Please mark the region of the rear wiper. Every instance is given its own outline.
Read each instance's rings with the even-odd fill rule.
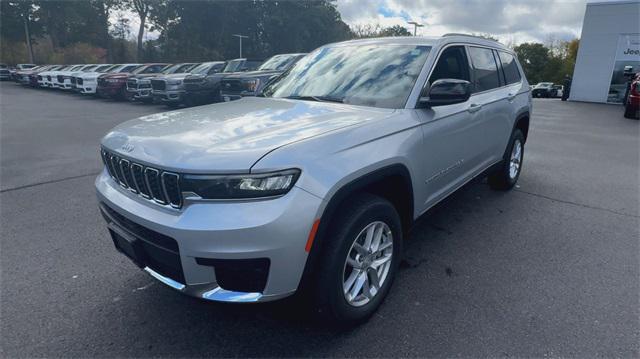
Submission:
[[[344,103],[344,99],[335,97],[327,96],[300,96],[292,95],[294,96],[290,96],[284,97],[288,99],[293,99],[310,101],[323,102],[327,102]]]

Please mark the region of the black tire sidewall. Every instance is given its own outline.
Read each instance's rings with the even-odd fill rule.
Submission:
[[[509,188],[514,186],[517,182],[522,171],[523,162],[524,158],[524,136],[520,130],[516,129],[512,134],[509,147],[504,160],[503,173],[506,183]],[[520,166],[516,175],[513,179],[510,176],[510,160],[512,152],[516,142],[516,140],[519,140],[521,144],[521,151]]]
[[[324,259],[317,270],[321,271],[315,296],[322,304],[318,306],[320,319],[333,321],[337,324],[349,325],[363,320],[373,314],[389,292],[401,260],[402,250],[402,232],[400,218],[394,207],[387,201],[379,197],[371,195],[366,195],[353,202],[349,209],[341,214],[346,217],[335,220],[329,233],[331,240],[326,249]],[[360,307],[356,307],[349,304],[344,296],[342,287],[344,266],[346,258],[357,235],[369,224],[376,221],[381,221],[387,224],[393,233],[393,254],[391,267],[385,281],[377,295],[368,303]]]

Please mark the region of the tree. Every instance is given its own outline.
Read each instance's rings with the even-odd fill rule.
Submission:
[[[90,5],[94,8],[97,15],[97,24],[99,28],[98,35],[100,39],[100,45],[107,50],[107,58],[108,62],[113,62],[113,56],[112,41],[109,32],[109,18],[112,10],[118,9],[123,6],[122,0],[90,0]]]
[[[136,55],[137,61],[142,61],[143,45],[143,38],[145,27],[146,20],[151,8],[151,0],[131,0],[130,5],[132,10],[136,12],[139,18],[140,22],[137,38],[137,51]]]
[[[33,34],[41,32],[41,26],[33,24],[37,21],[37,8],[34,1],[1,1],[0,5],[2,29],[1,33],[3,38],[11,38],[17,41],[21,36],[25,43],[30,62],[33,63],[35,62],[32,40]],[[35,32],[34,27],[37,29]]]
[[[530,83],[537,83],[545,80],[544,77],[544,71],[549,61],[549,49],[542,44],[538,43],[524,43],[517,46],[514,49],[520,61],[526,76]]]
[[[382,29],[379,34],[382,36],[390,37],[397,36],[413,36],[411,35],[413,34],[404,27],[399,25],[396,25]]]

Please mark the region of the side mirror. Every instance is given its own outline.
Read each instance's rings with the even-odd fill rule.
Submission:
[[[419,100],[420,107],[432,107],[448,105],[466,102],[471,97],[471,84],[469,81],[454,79],[441,79],[434,82],[429,88],[425,88]]]

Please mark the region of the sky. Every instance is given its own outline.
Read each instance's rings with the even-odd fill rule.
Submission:
[[[408,25],[407,21],[415,21],[425,25],[417,30],[417,35],[430,36],[438,36],[453,32],[483,34],[489,34],[497,38],[504,44],[515,45],[525,42],[536,42],[549,43],[555,41],[568,40],[580,37],[586,3],[616,1],[620,0],[336,0],[337,8],[347,25],[354,26],[367,24],[385,26],[401,25],[413,32],[413,25]],[[124,14],[130,21],[131,37],[136,38],[139,22],[136,16],[129,12]],[[158,33],[145,33],[145,40],[157,38]],[[117,18],[117,14],[112,14],[111,19],[112,24]]]
[[[417,34],[425,36],[438,36],[452,32],[490,34],[507,44],[517,44],[525,42],[547,42],[559,40],[569,40],[580,36],[585,9],[588,2],[602,2],[603,0],[590,1],[586,0],[337,0],[337,7],[344,21],[349,25],[366,24],[379,24],[384,27],[396,25],[406,26],[413,33],[413,25],[408,25],[407,21],[415,21],[425,25],[417,30]]]

